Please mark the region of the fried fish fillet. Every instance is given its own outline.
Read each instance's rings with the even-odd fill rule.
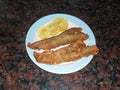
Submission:
[[[85,56],[92,55],[90,54],[95,55],[99,52],[99,51],[98,47],[94,45],[95,46],[86,46],[85,43],[84,44],[81,40],[77,40],[77,41],[73,43],[66,47],[58,49],[59,50],[53,51],[51,50],[43,52],[43,53],[34,52],[34,55],[36,59],[39,63],[50,64],[59,64],[64,62],[68,62],[78,60],[78,59],[83,57]]]
[[[32,49],[36,49],[41,50],[41,49],[48,50],[52,48],[58,47],[58,46],[67,44],[72,43],[79,39],[81,39],[81,41],[83,41],[87,39],[88,39],[88,35],[83,33],[81,28],[69,28],[71,29],[67,30],[64,32],[56,36],[49,38],[38,41],[32,43],[28,43],[28,47]]]

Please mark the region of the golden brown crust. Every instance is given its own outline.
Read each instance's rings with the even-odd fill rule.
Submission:
[[[51,50],[43,52],[45,53],[40,53],[34,52],[34,55],[36,59],[39,63],[50,64],[58,64],[63,62],[67,62],[74,61],[85,56],[92,55],[96,55],[99,51],[98,47],[96,46],[86,46],[81,40],[77,40],[77,41],[73,43],[66,47],[59,49],[55,51],[51,51]]]
[[[57,46],[64,45],[70,43],[72,43],[79,39],[81,39],[81,41],[83,41],[87,39],[88,39],[88,35],[83,33],[81,28],[69,28],[71,29],[67,30],[64,32],[56,36],[49,38],[45,39],[32,43],[28,43],[28,47],[32,49],[36,49],[41,50],[42,49],[46,50],[57,47]]]

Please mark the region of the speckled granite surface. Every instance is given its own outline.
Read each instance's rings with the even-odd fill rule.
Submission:
[[[10,0],[0,0],[0,90],[120,90],[120,12],[119,14],[120,8],[120,1],[118,0],[62,0]],[[27,54],[25,47],[25,39],[27,32],[29,28],[35,21],[44,16],[53,13],[65,13],[70,14],[82,19],[84,21],[90,26],[93,31],[96,38],[97,45],[99,46],[100,50],[99,54],[93,58],[89,65],[86,66],[86,67],[79,71],[74,73],[64,75],[60,75],[49,73],[37,67],[30,59]]]

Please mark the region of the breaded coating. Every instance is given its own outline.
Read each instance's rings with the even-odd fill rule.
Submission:
[[[76,40],[81,39],[81,41],[83,41],[87,39],[88,39],[88,35],[83,33],[81,28],[71,28],[67,30],[60,34],[56,36],[45,39],[31,43],[28,43],[28,47],[32,49],[36,49],[39,50],[44,49],[42,50],[47,50],[57,47],[61,45],[63,45],[75,42]]]
[[[92,55],[96,55],[99,51],[98,47],[94,45],[95,46],[86,46],[84,42],[80,40],[77,40],[77,41],[71,44],[66,47],[61,48],[55,51],[49,50],[42,53],[34,52],[34,55],[36,59],[39,63],[50,64],[61,64],[59,63],[74,61],[86,56]]]

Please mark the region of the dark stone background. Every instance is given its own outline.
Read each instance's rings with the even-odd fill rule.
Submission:
[[[62,0],[0,0],[0,90],[120,90],[120,1],[118,0]],[[96,39],[97,45],[100,49],[100,51],[98,55],[94,56],[93,60],[86,67],[79,71],[74,73],[63,75],[59,75],[50,73],[43,70],[36,66],[30,59],[27,54],[25,47],[25,40],[27,32],[29,28],[35,21],[44,16],[49,14],[53,14],[56,13],[64,13],[73,15],[81,19],[87,23],[93,31]]]

